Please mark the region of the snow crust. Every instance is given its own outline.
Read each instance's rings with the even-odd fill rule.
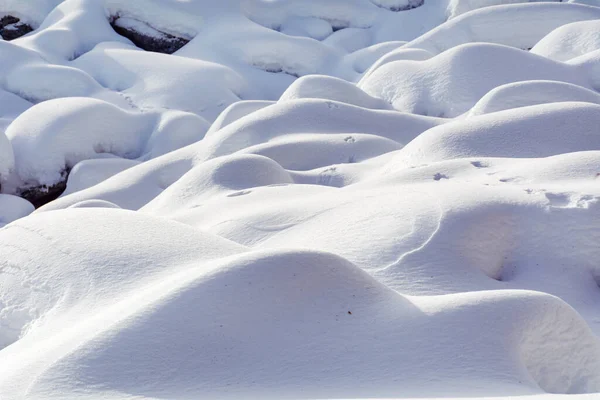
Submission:
[[[599,1],[455,0],[0,0],[0,16],[15,16],[35,30],[0,47],[0,399],[290,399],[393,398],[594,399],[600,396],[600,21]],[[173,54],[145,51],[113,29],[116,25],[157,41],[177,38],[188,43]],[[50,192],[64,188],[60,197],[35,210],[25,198]]]

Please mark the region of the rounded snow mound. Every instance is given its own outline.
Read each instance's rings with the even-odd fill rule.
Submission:
[[[280,97],[279,102],[301,99],[311,98],[316,99],[323,99],[350,104],[360,107],[372,109],[390,109],[391,107],[386,103],[379,99],[374,98],[368,95],[353,84],[338,78],[316,75],[301,78],[295,81]]]
[[[243,247],[215,236],[199,232],[184,225],[166,220],[127,211],[104,208],[76,208],[57,212],[34,214],[29,218],[16,221],[1,230],[0,235],[3,247],[12,249],[1,261],[0,287],[5,288],[0,295],[0,330],[3,347],[30,333],[34,336],[38,333],[44,335],[52,332],[54,324],[62,324],[83,308],[96,311],[121,299],[143,282],[173,273],[189,262],[221,257],[244,251]],[[13,197],[1,197],[2,204],[14,201]],[[93,233],[84,229],[89,223],[95,227]],[[23,211],[32,211],[30,206],[22,205]],[[144,245],[136,244],[143,237]]]
[[[598,321],[600,305],[600,97],[599,2],[595,0],[193,0],[0,0],[0,34],[9,40],[0,43],[0,399],[395,398],[545,398],[551,394],[600,394],[600,347]]]
[[[493,89],[481,98],[468,113],[467,116],[474,116],[521,107],[558,102],[587,102],[596,104],[600,104],[600,95],[595,91],[571,84],[562,82],[550,81],[526,81],[522,82],[517,82],[499,86]]]
[[[525,107],[488,114],[463,120],[459,120],[428,130],[407,145],[395,158],[403,165],[417,165],[429,162],[468,157],[546,157],[571,152],[600,149],[600,136],[595,126],[600,122],[600,106],[595,104],[570,102],[568,103],[556,103]]]
[[[235,154],[230,156],[220,157],[194,167],[143,208],[144,211],[161,214],[165,213],[180,212],[188,208],[198,207],[218,194],[230,197],[242,196],[251,193],[249,189],[261,186],[289,184],[293,183],[289,173],[273,160],[263,156],[251,154],[247,155]]]
[[[596,20],[582,21],[563,25],[554,30],[537,43],[530,52],[558,61],[567,61],[593,51],[597,50],[600,46],[600,22]]]
[[[125,110],[105,101],[88,98],[63,98],[40,103],[29,109],[18,117],[9,127],[6,133],[15,152],[15,170],[17,178],[22,182],[22,186],[54,185],[65,180],[65,175],[80,161],[109,156],[114,156],[127,159],[150,158],[158,156],[201,139],[207,127],[205,120],[195,115],[182,112],[163,113],[131,111]],[[35,157],[42,152],[45,157]]]

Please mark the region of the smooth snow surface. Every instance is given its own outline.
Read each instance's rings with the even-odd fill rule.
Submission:
[[[0,40],[0,399],[317,399],[472,398],[545,400],[600,399],[600,0],[0,0],[0,28],[13,30],[16,18],[34,30],[12,41]]]

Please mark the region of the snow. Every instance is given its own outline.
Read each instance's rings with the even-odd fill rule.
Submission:
[[[0,214],[0,226],[1,228],[9,223],[28,215],[34,211],[34,207],[27,201],[19,197],[5,194],[0,194],[0,204],[2,212]]]
[[[491,90],[478,101],[468,113],[469,116],[479,115],[509,109],[528,106],[546,104],[554,102],[564,102],[573,101],[600,104],[600,97],[597,92],[583,88],[583,87],[562,82],[552,81],[522,81],[499,86]]]
[[[564,25],[547,35],[544,39],[537,43],[531,51],[535,53],[551,59],[562,61],[566,61],[596,50],[600,38],[599,25],[597,20],[578,22]]]
[[[552,80],[575,84],[584,87],[594,87],[591,79],[576,66],[556,62],[509,47],[492,44],[475,43],[458,46],[425,61],[403,60],[389,62],[381,65],[362,80],[358,86],[371,96],[382,98],[391,104],[397,110],[416,114],[446,117],[455,117],[468,111],[487,92],[501,85],[518,81],[537,80]]]
[[[0,0],[0,15],[17,17],[35,30],[12,41],[0,40],[0,399],[342,399],[469,398],[553,400],[598,398],[600,391],[600,93],[600,2],[593,0],[549,1],[505,0]],[[153,41],[155,52],[141,49],[140,36]],[[160,47],[174,41],[185,45],[173,53]],[[125,39],[122,29],[138,33]]]

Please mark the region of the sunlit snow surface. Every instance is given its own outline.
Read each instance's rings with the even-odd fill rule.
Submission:
[[[600,1],[443,0],[0,0],[0,16],[11,15],[35,30],[13,41],[0,41],[0,281],[0,399],[212,399],[475,398],[538,399],[600,399]],[[116,23],[152,38],[190,41],[172,55],[141,50],[110,27]],[[65,193],[37,210],[23,198],[27,190],[62,186],[68,173]]]

